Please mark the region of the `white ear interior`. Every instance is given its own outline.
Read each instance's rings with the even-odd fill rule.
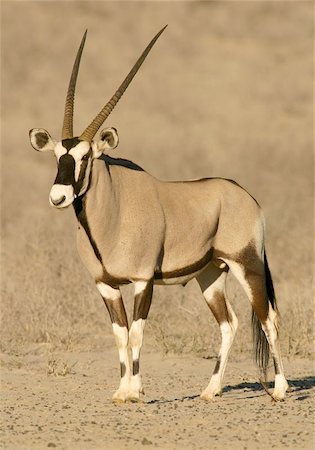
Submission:
[[[101,141],[104,143],[104,150],[112,150],[118,146],[119,140],[117,131],[114,127],[110,127],[110,128],[103,129],[100,134]]]
[[[44,129],[39,129],[35,128],[31,130],[30,129],[29,135],[31,144],[35,150],[43,152],[44,151],[53,151],[56,144],[52,139],[49,133]]]
[[[109,150],[112,150],[117,147],[117,146],[119,142],[118,134],[116,129],[112,127],[105,129],[101,131],[100,136],[100,140],[98,141],[92,141],[92,148],[93,150],[94,158],[98,158],[104,153]]]

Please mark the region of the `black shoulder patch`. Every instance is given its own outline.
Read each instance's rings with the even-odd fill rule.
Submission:
[[[105,162],[105,164],[112,165],[120,166],[125,167],[132,170],[140,171],[144,171],[141,167],[131,161],[125,159],[119,158],[113,158],[107,155],[102,154],[99,158]]]

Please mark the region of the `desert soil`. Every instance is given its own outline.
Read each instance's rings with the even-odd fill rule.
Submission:
[[[153,352],[144,352],[142,359],[145,394],[141,403],[117,404],[111,403],[111,395],[117,386],[118,380],[117,356],[113,348],[100,352],[68,353],[55,353],[49,357],[45,345],[26,350],[23,357],[4,357],[2,388],[3,424],[2,441],[4,449],[21,450],[54,448],[67,450],[78,449],[137,449],[142,447],[168,449],[285,449],[314,449],[314,424],[313,420],[315,383],[312,364],[306,360],[285,361],[286,370],[292,390],[283,402],[274,403],[257,381],[257,374],[251,361],[232,362],[228,367],[223,395],[210,402],[201,401],[199,394],[206,385],[214,362],[206,359],[190,356],[162,356]]]

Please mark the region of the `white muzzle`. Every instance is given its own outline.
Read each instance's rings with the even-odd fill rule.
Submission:
[[[70,205],[73,201],[75,197],[74,190],[72,185],[54,184],[50,192],[49,199],[50,205],[57,208],[64,208]]]

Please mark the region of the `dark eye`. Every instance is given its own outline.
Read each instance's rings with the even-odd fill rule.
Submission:
[[[86,161],[87,159],[88,161],[89,155],[87,154],[85,155],[84,155],[82,159]]]

